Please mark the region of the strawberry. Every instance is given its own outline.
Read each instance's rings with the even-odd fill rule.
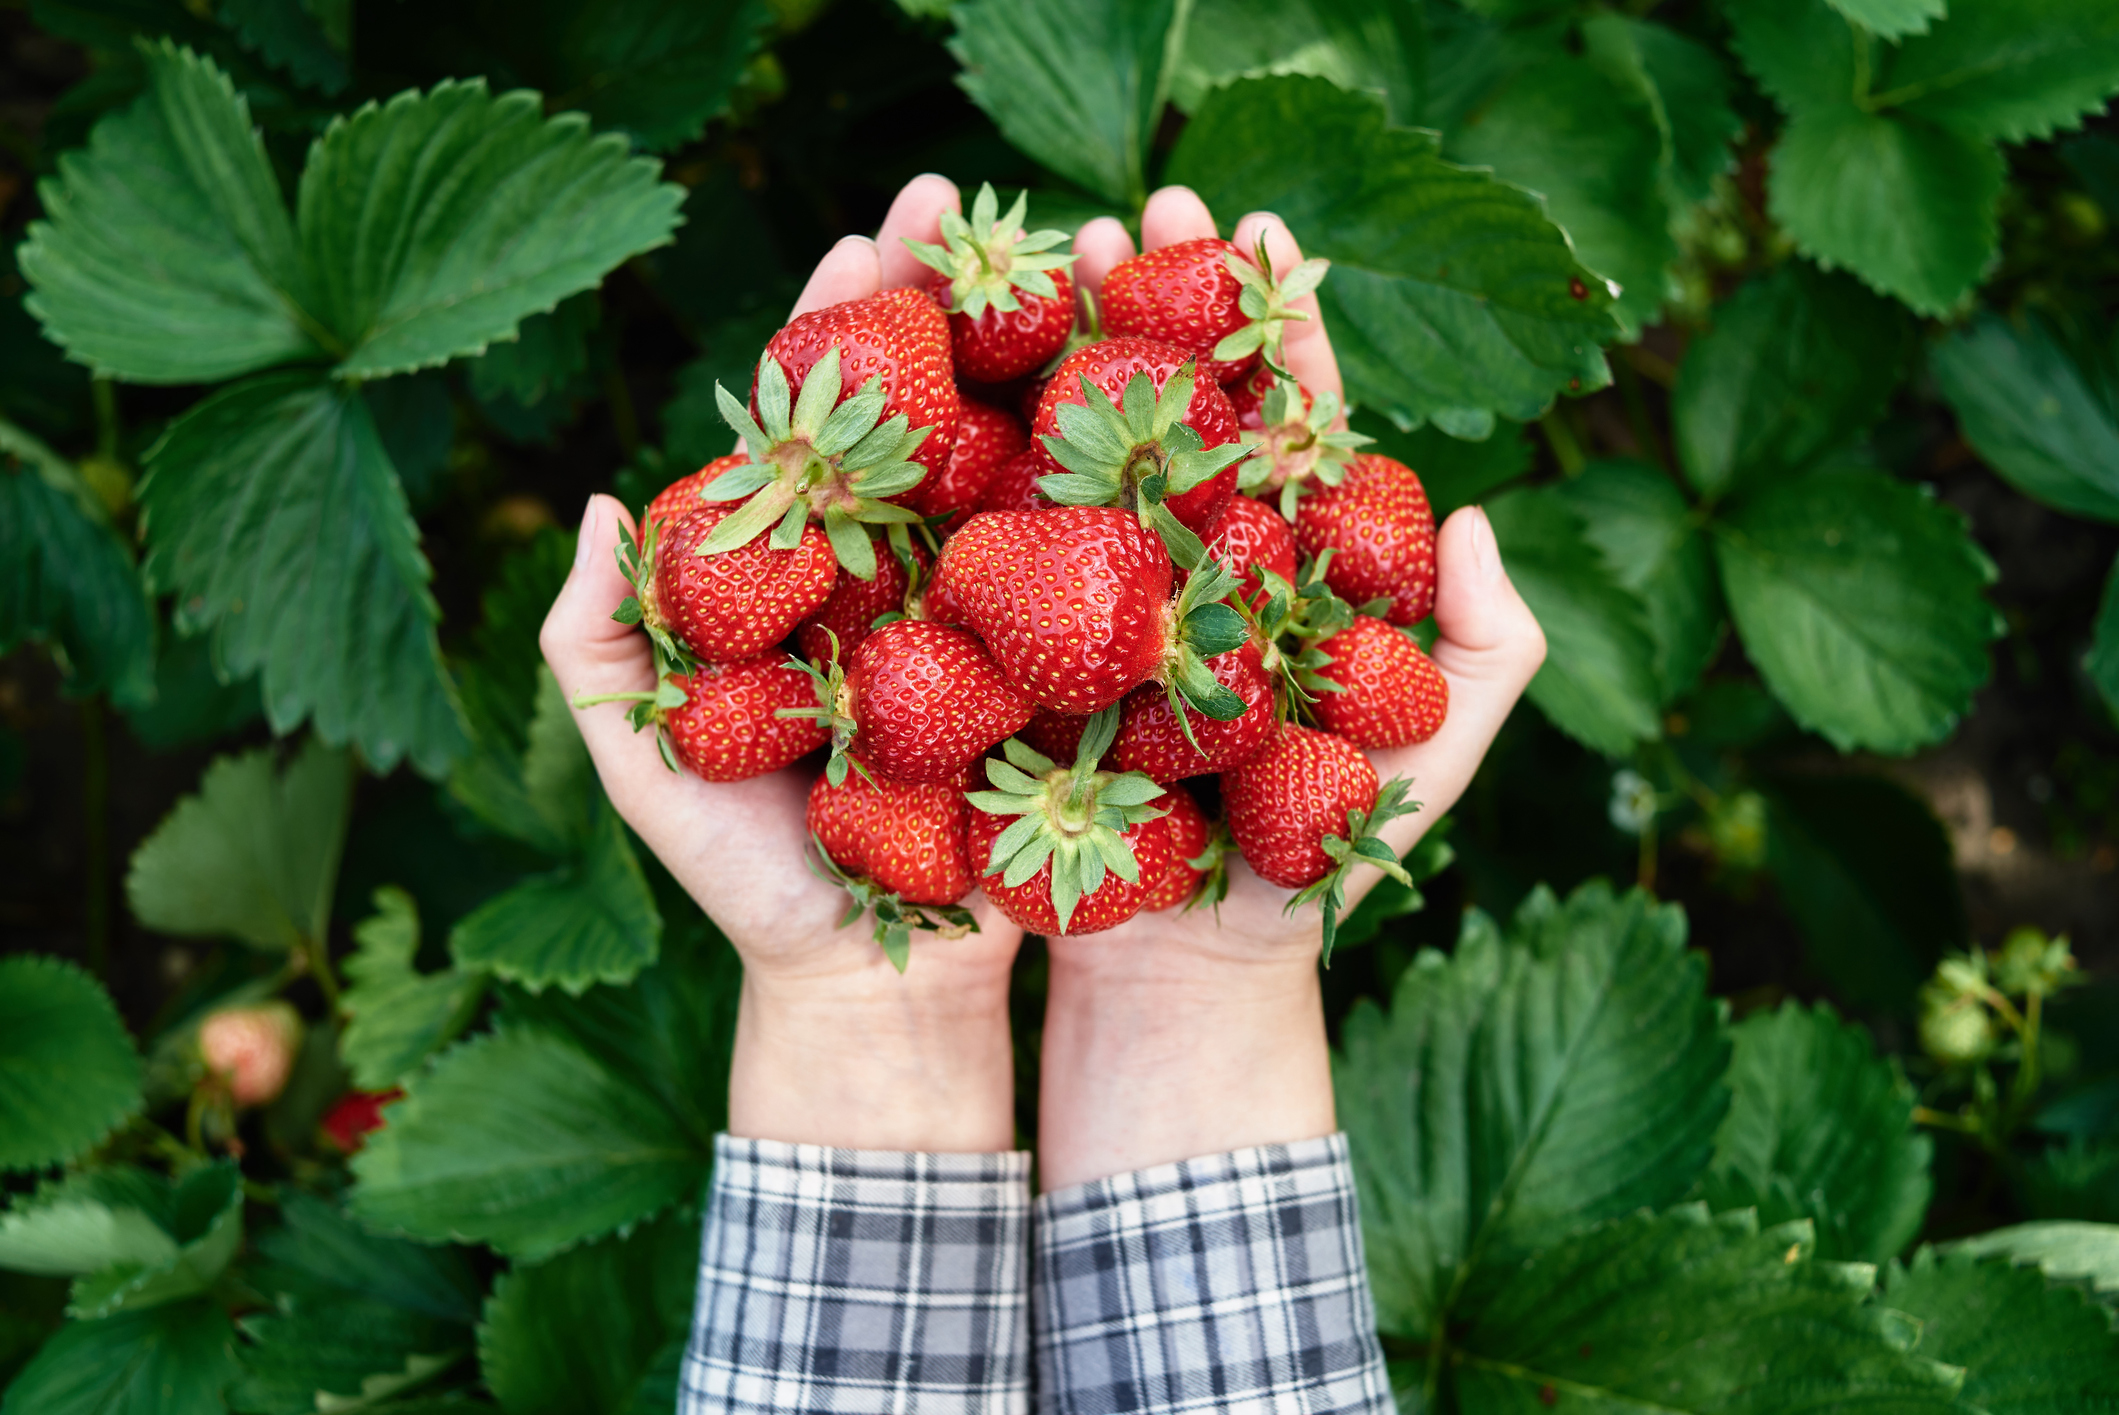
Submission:
[[[983,490],[978,509],[988,511],[1021,511],[1045,509],[1055,504],[1039,489],[1038,482],[1049,470],[1035,449],[1026,446],[1024,450],[995,469]]]
[[[628,715],[636,731],[653,723],[657,728],[657,746],[671,770],[682,768],[707,781],[738,781],[780,769],[830,740],[824,726],[808,718],[783,715],[783,709],[811,707],[815,696],[808,674],[778,653],[765,653],[741,661],[701,663],[693,672],[665,672],[655,691],[575,697],[573,704],[580,709],[615,700],[634,703]]]
[[[963,399],[957,437],[948,464],[940,475],[927,478],[906,497],[905,504],[923,517],[953,516],[952,531],[971,512],[981,508],[983,495],[998,469],[1029,449],[1028,436],[1020,420],[1002,409],[968,397]]]
[[[1262,235],[1254,261],[1229,241],[1211,237],[1175,243],[1141,253],[1115,266],[1102,283],[1100,299],[1104,327],[1110,335],[1160,340],[1180,346],[1200,360],[1201,376],[1223,384],[1244,375],[1257,362],[1262,349],[1269,365],[1280,366],[1283,326],[1287,320],[1308,318],[1287,306],[1318,289],[1330,265],[1322,259],[1305,260],[1277,284],[1271,278]]]
[[[264,1104],[278,1098],[287,1083],[304,1031],[300,1016],[287,1002],[274,1000],[263,1004],[222,1008],[210,1014],[199,1028],[198,1045],[202,1061],[238,1108]]]
[[[733,661],[748,658],[776,644],[829,597],[836,575],[830,545],[821,529],[805,524],[794,544],[785,550],[757,540],[714,555],[701,549],[734,514],[726,505],[706,504],[665,526],[650,518],[645,533],[621,547],[620,562],[637,588],[613,616],[627,623],[644,623],[660,650],[674,665],[687,666],[686,660]]]
[[[1316,644],[1330,662],[1320,673],[1340,689],[1319,694],[1312,710],[1320,726],[1364,748],[1404,747],[1426,741],[1440,728],[1448,708],[1448,684],[1437,666],[1408,634],[1375,618],[1360,615],[1348,627]]]
[[[735,452],[713,460],[700,470],[680,478],[657,495],[649,505],[642,518],[642,524],[673,522],[687,512],[707,504],[699,495],[700,490],[731,468],[745,464],[749,461],[748,452]]]
[[[703,501],[743,503],[705,542],[706,553],[722,553],[747,544],[771,527],[774,547],[791,548],[809,521],[821,524],[840,563],[863,579],[877,570],[870,526],[888,526],[899,544],[918,515],[901,503],[925,478],[946,468],[961,412],[950,372],[946,321],[926,294],[898,289],[799,316],[774,336],[760,360],[748,408],[717,383],[716,400],[724,418],[743,438],[749,458],[698,490]]]
[[[834,745],[826,776],[837,782],[845,777],[848,750],[858,748],[858,762],[882,777],[909,784],[955,780],[990,747],[1020,729],[1031,717],[1032,705],[1004,677],[977,635],[961,627],[902,619],[869,633],[844,666],[835,658],[828,669],[807,668],[814,681],[817,704],[787,710],[786,715],[808,717],[830,727]]]
[[[1088,723],[1072,766],[1062,767],[1013,738],[1003,745],[1006,760],[988,759],[984,767],[993,790],[972,792],[969,833],[971,865],[981,873],[985,892],[1002,913],[1026,930],[1047,935],[1096,932],[1117,925],[1141,910],[1148,882],[1162,882],[1174,853],[1169,834],[1158,824],[1165,811],[1149,803],[1166,794],[1163,788],[1136,773],[1120,774],[1099,770],[1098,759],[1116,734],[1118,712],[1107,709]]]
[[[1298,572],[1294,538],[1286,520],[1266,505],[1248,496],[1234,496],[1220,521],[1204,536],[1208,555],[1243,582],[1239,593],[1247,604],[1255,600],[1263,588],[1260,567],[1292,582]]]
[[[1249,632],[1236,612],[1217,602],[1236,586],[1233,577],[1216,564],[1194,572],[1177,600],[1169,599],[1173,570],[1161,546],[1142,529],[1133,513],[1109,507],[1065,507],[1044,511],[979,513],[946,543],[936,569],[936,587],[986,643],[1008,680],[1039,705],[1057,712],[1085,714],[1113,704],[1150,678],[1214,718],[1225,719],[1245,711],[1243,701],[1216,681],[1202,660],[1240,645]]]
[[[347,1155],[355,1154],[364,1146],[367,1135],[381,1128],[386,1123],[381,1108],[404,1096],[401,1087],[378,1092],[349,1091],[331,1106],[320,1122],[320,1128],[333,1147]]]
[[[1135,690],[1124,698],[1120,729],[1106,759],[1113,769],[1140,772],[1160,783],[1235,769],[1261,752],[1278,725],[1274,693],[1276,677],[1263,663],[1264,650],[1256,640],[1247,638],[1238,648],[1208,658],[1204,663],[1216,682],[1233,692],[1243,703],[1246,711],[1230,720],[1220,721],[1183,707],[1186,720],[1181,726],[1176,715],[1179,708],[1160,686],[1150,685]]]
[[[1197,376],[1191,356],[1176,345],[1143,339],[1105,339],[1076,350],[1059,363],[1032,419],[1033,444],[1053,474],[1039,481],[1044,495],[1064,505],[1128,507],[1167,540],[1180,564],[1197,558],[1187,548],[1220,518],[1238,484],[1234,464],[1245,455],[1228,399],[1212,381]]]
[[[1215,828],[1186,789],[1172,786],[1157,803],[1169,807],[1169,815],[1149,826],[1160,825],[1171,846],[1167,864],[1159,877],[1143,876],[1145,886],[1141,912],[1167,910],[1190,902],[1198,892],[1206,873],[1192,863],[1207,856],[1213,845]]]
[[[1325,581],[1345,600],[1370,612],[1372,601],[1388,600],[1380,615],[1394,624],[1412,624],[1430,615],[1434,603],[1436,570],[1434,516],[1418,476],[1404,464],[1377,454],[1357,454],[1339,485],[1319,488],[1301,499],[1293,530],[1297,546],[1305,555],[1318,556],[1329,547],[1337,552],[1325,567]]]
[[[848,927],[863,911],[875,914],[875,938],[900,973],[908,961],[911,929],[976,931],[969,912],[954,907],[973,885],[968,849],[968,771],[946,782],[914,784],[872,779],[858,772],[835,781],[820,775],[811,787],[806,820],[826,877],[846,888],[853,902],[840,927]]]
[[[1339,396],[1329,392],[1314,400],[1298,384],[1278,380],[1263,394],[1255,424],[1243,433],[1243,441],[1256,451],[1242,466],[1238,481],[1243,491],[1277,502],[1282,516],[1292,522],[1298,515],[1299,497],[1320,487],[1338,486],[1345,480],[1355,450],[1374,440],[1334,426],[1342,420]]]
[[[1040,708],[1017,734],[1020,739],[1041,753],[1056,760],[1071,761],[1076,754],[1082,734],[1090,720],[1088,716],[1056,713]]]
[[[1239,429],[1244,432],[1261,431],[1265,425],[1263,407],[1264,399],[1281,381],[1273,371],[1261,364],[1245,374],[1222,385],[1237,415]],[[1314,400],[1309,391],[1296,384],[1295,388],[1305,418],[1313,406]]]
[[[835,652],[849,655],[873,629],[880,615],[903,613],[913,579],[899,555],[891,554],[880,557],[875,578],[865,581],[840,568],[834,588],[822,605],[796,628],[796,642],[802,656],[814,662],[829,662]],[[915,543],[908,548],[915,571],[923,578],[933,562],[924,548]]]
[[[955,367],[962,376],[983,383],[1006,382],[1042,365],[1064,345],[1075,322],[1074,292],[1066,268],[1077,257],[1050,252],[1069,237],[1059,230],[1024,232],[1028,193],[1022,193],[1006,215],[996,219],[997,199],[990,184],[981,185],[968,222],[952,210],[941,213],[942,246],[906,239],[906,247],[936,272],[927,289],[946,308]]]
[[[1377,833],[1383,824],[1418,807],[1404,800],[1409,783],[1398,777],[1379,793],[1375,770],[1354,743],[1328,732],[1291,724],[1283,726],[1265,750],[1244,766],[1221,777],[1224,817],[1244,860],[1266,882],[1298,890],[1288,907],[1315,900],[1322,904],[1324,959],[1329,962],[1339,914],[1346,906],[1345,880],[1357,864],[1372,865],[1402,882],[1411,883],[1396,855]]]

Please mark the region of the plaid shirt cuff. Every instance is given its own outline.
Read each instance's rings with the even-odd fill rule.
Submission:
[[[678,1400],[681,1415],[721,1412],[828,1412],[832,1415],[1021,1415],[1029,1410],[1028,1256],[1029,1154],[932,1154],[867,1152],[721,1136],[704,1230],[699,1290]]]
[[[1035,1219],[1038,1391],[1040,1415],[1118,1415],[1210,1411],[1241,1415],[1389,1414],[1394,1410],[1368,1288],[1346,1137],[1334,1136],[1186,1161],[1105,1179],[1040,1197]]]

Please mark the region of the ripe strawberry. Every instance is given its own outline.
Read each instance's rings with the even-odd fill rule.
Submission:
[[[1057,713],[1040,708],[1017,734],[1018,738],[1042,754],[1059,761],[1071,761],[1075,757],[1083,733],[1090,720],[1089,716]]]
[[[905,245],[937,274],[928,282],[929,293],[949,311],[948,323],[956,368],[962,376],[983,383],[1005,382],[1039,367],[1059,351],[1075,324],[1074,291],[1065,268],[1077,257],[1049,252],[1069,238],[1057,229],[1025,234],[1026,190],[1005,215],[996,219],[997,199],[989,183],[976,194],[970,220],[947,210],[941,216],[942,247],[906,238]]]
[[[1265,398],[1281,381],[1271,369],[1260,364],[1238,378],[1224,384],[1224,390],[1237,414],[1239,429],[1245,432],[1261,431],[1265,425],[1263,406]],[[1315,402],[1309,391],[1296,384],[1295,388],[1303,415],[1307,416]]]
[[[278,1000],[262,1004],[222,1008],[209,1015],[201,1026],[197,1042],[201,1059],[238,1108],[264,1104],[278,1098],[287,1083],[304,1031],[300,1016],[289,1004]]]
[[[657,495],[649,505],[642,519],[642,524],[674,522],[684,514],[707,504],[699,494],[704,487],[717,479],[723,472],[748,463],[748,452],[735,452],[713,460],[700,470],[680,478]]]
[[[1201,376],[1225,384],[1249,372],[1263,349],[1268,362],[1279,366],[1284,321],[1307,318],[1287,306],[1318,288],[1329,266],[1325,260],[1306,260],[1275,285],[1261,238],[1255,262],[1231,242],[1211,237],[1165,245],[1118,263],[1104,280],[1100,295],[1103,323],[1109,334],[1160,340],[1180,346],[1200,359]]]
[[[1160,686],[1148,685],[1129,693],[1123,703],[1120,730],[1105,760],[1114,770],[1139,771],[1159,783],[1232,770],[1255,757],[1269,741],[1278,725],[1274,695],[1276,676],[1264,665],[1264,649],[1255,639],[1247,639],[1237,648],[1206,659],[1206,667],[1216,681],[1234,693],[1243,703],[1246,711],[1231,720],[1218,721],[1187,707],[1182,727],[1170,697]]]
[[[907,904],[950,905],[960,901],[973,887],[966,835],[971,808],[964,793],[971,782],[968,772],[961,771],[951,779],[926,784],[870,779],[855,771],[836,783],[821,774],[810,789],[806,825],[820,846],[841,869],[861,875]]]
[[[1055,504],[1039,490],[1038,479],[1047,474],[1047,468],[1035,450],[1026,446],[1023,451],[996,468],[983,491],[978,509],[986,511],[1023,511],[1047,509]]]
[[[1375,618],[1361,615],[1349,626],[1316,645],[1330,661],[1318,674],[1337,684],[1342,691],[1318,693],[1313,710],[1320,726],[1364,748],[1404,747],[1429,740],[1441,726],[1448,707],[1448,684],[1437,666],[1409,635]]]
[[[1299,890],[1290,905],[1319,900],[1323,915],[1324,959],[1328,961],[1335,938],[1338,913],[1346,906],[1345,880],[1356,864],[1371,864],[1405,883],[1411,883],[1395,853],[1376,833],[1385,822],[1418,807],[1404,802],[1409,783],[1396,778],[1379,794],[1375,771],[1358,747],[1332,733],[1291,724],[1283,726],[1266,749],[1248,764],[1221,777],[1224,817],[1247,864],[1268,883]]]
[[[767,342],[765,362],[778,361],[787,377],[790,396],[798,400],[812,371],[823,365],[832,351],[840,352],[839,378],[842,388],[864,389],[869,379],[879,379],[884,401],[877,423],[886,423],[902,413],[910,430],[932,429],[909,458],[936,475],[945,466],[956,434],[961,402],[954,383],[949,325],[946,315],[928,293],[910,288],[897,288],[795,317]],[[752,417],[762,417],[762,383],[754,382],[750,407]],[[854,396],[836,390],[825,411]]]
[[[333,1104],[320,1123],[321,1130],[335,1148],[347,1156],[356,1153],[364,1146],[367,1135],[383,1127],[386,1122],[381,1109],[404,1095],[400,1087],[378,1092],[349,1091]]]
[[[1342,418],[1339,396],[1329,392],[1314,400],[1296,383],[1276,380],[1263,396],[1254,424],[1247,427],[1242,439],[1256,451],[1241,467],[1239,480],[1242,491],[1276,502],[1284,519],[1296,519],[1300,497],[1320,487],[1338,486],[1346,477],[1355,450],[1374,440],[1337,427]]]
[[[1032,425],[1033,445],[1052,474],[1039,484],[1047,497],[1066,505],[1121,506],[1136,510],[1143,522],[1171,539],[1163,512],[1196,538],[1218,520],[1238,486],[1234,464],[1243,456],[1233,410],[1217,384],[1196,374],[1190,353],[1174,345],[1147,339],[1107,339],[1080,348],[1061,361],[1041,398]]]
[[[1190,863],[1207,855],[1213,845],[1214,827],[1185,788],[1173,785],[1155,804],[1168,806],[1170,814],[1152,825],[1160,825],[1171,846],[1168,863],[1160,877],[1143,876],[1145,884],[1142,913],[1177,908],[1191,900],[1198,892],[1206,873]]]
[[[893,553],[880,556],[875,578],[865,581],[840,568],[835,586],[823,604],[796,628],[796,641],[801,655],[814,662],[829,662],[835,650],[842,658],[851,654],[870,633],[878,616],[904,611],[911,580],[901,559]],[[910,557],[923,577],[933,562],[924,548],[915,543],[909,547]]]
[[[630,570],[639,593],[620,608],[620,619],[645,622],[651,633],[676,640],[674,646],[658,641],[679,662],[676,646],[702,661],[732,661],[749,658],[779,642],[830,595],[837,573],[826,534],[815,525],[803,525],[794,545],[784,550],[758,539],[720,553],[702,553],[702,548],[736,513],[724,504],[707,504],[663,528],[651,520]]]
[[[1174,848],[1160,820],[1165,811],[1153,803],[1166,792],[1140,774],[1100,771],[1097,761],[1115,735],[1118,713],[1106,710],[1088,724],[1072,766],[1060,766],[1014,738],[1004,744],[1005,761],[989,759],[984,768],[994,790],[971,792],[970,855],[989,899],[1018,926],[1045,935],[1095,932],[1117,925],[1141,910],[1149,882],[1159,883],[1168,872]]]
[[[818,702],[788,712],[829,725],[835,750],[826,775],[843,780],[849,749],[880,777],[910,784],[955,780],[989,748],[1020,729],[1032,714],[1032,704],[1010,685],[977,636],[965,628],[901,619],[870,633],[844,665],[834,661],[828,670],[810,669]]]
[[[1335,550],[1323,578],[1338,595],[1359,608],[1381,598],[1390,602],[1382,616],[1394,624],[1412,624],[1432,613],[1435,590],[1435,529],[1432,511],[1417,474],[1401,463],[1377,454],[1357,454],[1340,485],[1319,488],[1302,498],[1294,527],[1295,543],[1305,555],[1317,556],[1329,547]]]
[[[1286,520],[1262,502],[1240,494],[1231,501],[1221,520],[1204,537],[1208,555],[1242,580],[1241,595],[1247,604],[1255,600],[1263,587],[1259,566],[1292,583],[1298,570],[1294,538]]]
[[[575,698],[574,706],[586,707],[607,701],[632,701],[629,717],[636,731],[652,723],[658,728],[657,742],[666,764],[713,782],[738,781],[777,770],[827,742],[829,733],[812,719],[782,716],[783,709],[807,707],[815,700],[809,677],[778,653],[765,653],[741,661],[704,663],[691,673],[667,673],[655,692]]]
[[[906,497],[905,504],[924,518],[952,514],[951,531],[970,513],[982,507],[982,498],[997,469],[1029,449],[1027,431],[1013,414],[968,397],[963,399],[957,438],[947,466],[940,475],[926,479]]]

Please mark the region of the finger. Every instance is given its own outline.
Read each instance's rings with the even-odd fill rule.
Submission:
[[[882,288],[877,242],[865,236],[845,236],[820,260],[791,311],[791,317],[875,294]]]
[[[1077,284],[1092,295],[1097,294],[1110,270],[1136,253],[1131,237],[1121,222],[1111,217],[1099,217],[1083,225],[1074,238],[1073,249],[1079,256],[1071,270]]]
[[[1314,396],[1327,392],[1344,395],[1340,371],[1314,294],[1293,302],[1291,307],[1308,318],[1288,321],[1283,327],[1284,352],[1287,370]],[[1282,220],[1270,212],[1253,212],[1239,221],[1232,240],[1247,256],[1255,252],[1259,237],[1263,234],[1274,277],[1283,277],[1303,260],[1301,250]]]
[[[941,244],[940,216],[944,210],[961,212],[961,196],[954,182],[935,174],[924,174],[907,183],[895,198],[876,236],[880,270],[880,289],[923,285],[936,273],[916,258],[903,242],[908,238],[931,244]]]
[[[1172,185],[1161,188],[1150,197],[1144,208],[1141,223],[1143,249],[1148,250],[1185,241],[1215,237],[1218,233],[1211,214],[1203,200],[1188,187]]]

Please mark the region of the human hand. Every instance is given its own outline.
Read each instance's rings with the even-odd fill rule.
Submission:
[[[1325,1134],[1335,1129],[1317,964],[1322,919],[1312,905],[1287,913],[1291,891],[1266,884],[1231,854],[1229,895],[1216,911],[1146,913],[1106,933],[1050,939],[1051,979],[1042,1066],[1040,1174],[1047,1189],[1183,1158]],[[1380,781],[1406,776],[1422,809],[1385,825],[1382,838],[1402,856],[1460,796],[1545,654],[1543,633],[1508,579],[1484,511],[1469,506],[1451,515],[1438,532],[1437,641],[1430,652],[1451,688],[1447,721],[1431,740],[1414,747],[1368,753]],[[1313,295],[1295,304],[1311,318],[1285,326],[1286,368],[1313,394],[1342,392],[1337,365]],[[1217,234],[1211,215],[1194,192],[1173,186],[1156,192],[1142,215],[1142,236],[1147,249]],[[1078,233],[1076,277],[1091,292],[1134,247],[1120,223],[1102,218]],[[1276,216],[1254,212],[1237,223],[1232,240],[1248,253],[1263,234],[1276,276],[1302,259],[1296,242]],[[1349,908],[1381,879],[1381,871],[1364,866],[1347,883]]]
[[[806,809],[811,773],[797,767],[734,783],[711,783],[665,766],[650,735],[630,728],[623,703],[605,703],[574,714],[612,805],[736,946],[746,965],[730,1094],[730,1130],[740,1136],[871,1149],[989,1151],[1013,1148],[1012,1063],[1006,1009],[1009,971],[1022,934],[976,892],[967,902],[980,929],[959,939],[919,934],[905,974],[893,970],[863,919],[840,929],[847,895],[807,869]],[[632,588],[616,565],[616,546],[633,519],[615,497],[592,496],[580,528],[574,568],[542,627],[541,648],[567,698],[653,691],[655,670],[647,637],[609,617]],[[902,189],[877,238],[846,237],[819,262],[791,315],[914,283],[923,271],[899,238],[938,241],[940,212],[960,205],[954,184],[926,175]]]

